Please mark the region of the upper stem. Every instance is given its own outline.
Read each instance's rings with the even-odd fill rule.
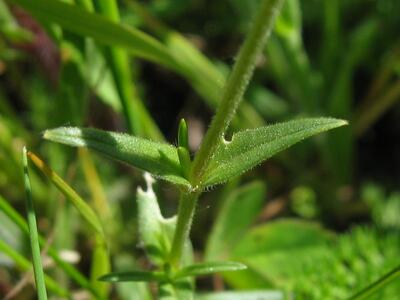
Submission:
[[[241,100],[252,75],[258,59],[269,34],[273,28],[274,20],[283,0],[263,0],[261,4],[249,34],[240,50],[232,72],[224,88],[219,106],[210,127],[205,136],[199,150],[196,155],[191,174],[191,180],[194,187],[198,186],[201,182],[202,177],[211,157],[215,151],[232,119]]]
[[[215,151],[232,119],[253,73],[258,58],[263,48],[267,38],[272,29],[275,17],[283,0],[262,0],[260,7],[250,31],[240,51],[232,72],[225,86],[218,109],[209,129],[206,134],[198,152],[197,153],[191,169],[190,179],[193,189],[191,192],[183,193],[180,200],[178,212],[178,219],[170,254],[170,263],[174,268],[178,268],[181,262],[185,242],[188,238],[197,201],[201,190],[198,188],[201,183],[202,177],[211,157]]]

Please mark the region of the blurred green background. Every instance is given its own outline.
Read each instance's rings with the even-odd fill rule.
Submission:
[[[400,2],[395,0],[286,0],[231,130],[249,128],[305,116],[330,116],[349,120],[350,125],[301,143],[224,186],[218,186],[203,195],[198,206],[191,237],[197,260],[238,260],[250,266],[247,271],[225,274],[197,280],[198,291],[235,290],[274,290],[296,295],[296,299],[344,299],[398,265],[400,252],[400,106],[397,101],[400,97]],[[105,224],[113,269],[128,269],[137,266],[150,267],[137,238],[135,190],[143,184],[142,173],[94,154],[41,141],[41,131],[58,126],[86,126],[129,133],[175,144],[179,119],[184,117],[188,121],[191,151],[196,150],[213,114],[221,90],[258,4],[256,0],[195,1],[169,0],[135,1],[64,1],[66,7],[57,5],[60,1],[36,0],[0,1],[0,295],[12,299],[35,299],[28,261],[30,256],[28,238],[18,221],[18,213],[25,216],[21,153],[23,144],[39,155],[85,199],[93,206]],[[74,208],[33,166],[31,176],[39,230],[49,245],[67,259],[89,283],[77,280],[53,259],[45,259],[45,270],[57,283],[75,296],[80,292],[88,298],[96,244],[91,233]],[[150,299],[155,290],[138,284],[120,284],[109,290],[109,299]],[[157,182],[155,188],[165,216],[175,215],[178,192],[166,183]],[[398,280],[380,292],[375,299],[391,299],[400,293]]]

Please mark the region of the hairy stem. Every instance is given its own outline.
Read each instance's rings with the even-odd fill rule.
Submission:
[[[261,4],[249,34],[240,50],[232,72],[228,79],[223,91],[219,107],[209,129],[206,134],[194,161],[191,176],[192,183],[195,187],[201,183],[201,180],[207,165],[217,146],[224,134],[231,121],[242,98],[246,88],[251,78],[258,59],[269,34],[272,30],[275,18],[283,0],[263,0]]]
[[[170,263],[174,268],[178,268],[181,262],[182,258],[182,254],[184,249],[185,243],[189,235],[190,230],[195,209],[196,205],[199,195],[199,193],[183,193],[180,200],[179,204],[178,213],[178,219],[170,254]]]
[[[181,261],[185,242],[188,238],[197,201],[201,191],[197,189],[201,182],[204,171],[220,140],[223,136],[232,119],[241,100],[252,75],[259,56],[263,48],[267,38],[272,29],[275,17],[283,1],[284,0],[263,0],[250,31],[240,51],[232,72],[224,88],[221,100],[215,116],[195,158],[190,176],[190,180],[193,187],[194,191],[182,194],[180,201],[178,212],[178,219],[170,254],[170,263],[175,268],[179,268]]]

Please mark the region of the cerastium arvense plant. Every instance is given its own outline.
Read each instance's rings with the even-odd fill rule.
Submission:
[[[193,299],[193,280],[195,276],[225,271],[233,271],[245,268],[243,264],[232,262],[219,262],[199,264],[192,264],[192,252],[189,240],[189,234],[197,202],[202,192],[209,187],[223,183],[254,167],[277,153],[308,137],[347,124],[342,120],[327,118],[315,118],[296,120],[254,129],[249,129],[235,133],[229,141],[224,136],[231,122],[239,105],[274,22],[283,0],[263,0],[250,31],[238,55],[236,62],[223,91],[217,111],[199,149],[192,160],[188,147],[188,130],[184,119],[180,122],[178,136],[178,145],[174,146],[120,133],[108,132],[89,128],[63,127],[45,131],[44,135],[45,139],[75,147],[86,147],[112,158],[129,164],[146,172],[147,190],[139,188],[137,192],[139,218],[139,232],[150,261],[155,266],[154,270],[134,270],[130,272],[117,272],[103,275],[99,280],[106,281],[153,281],[158,283],[160,299]],[[166,219],[162,217],[152,186],[152,176],[159,179],[165,180],[179,188],[180,196],[177,218]],[[96,229],[98,220],[88,210],[85,217]],[[98,239],[104,241],[102,230],[98,228]],[[41,164],[34,155],[30,155],[36,165]],[[77,195],[70,195],[71,199],[76,199]],[[82,205],[81,201],[76,201],[75,205]]]

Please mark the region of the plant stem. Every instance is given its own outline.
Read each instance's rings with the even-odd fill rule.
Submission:
[[[224,135],[226,130],[229,125],[242,98],[253,72],[260,54],[263,48],[267,38],[273,27],[275,17],[283,1],[284,0],[263,0],[261,4],[249,34],[240,50],[238,57],[231,74],[225,86],[222,94],[221,101],[210,127],[206,134],[194,161],[191,176],[191,180],[194,187],[198,186],[201,182],[202,177],[210,159]]]
[[[240,50],[238,57],[231,74],[224,88],[220,104],[217,110],[216,114],[195,158],[190,177],[194,191],[182,194],[179,205],[177,226],[175,231],[169,259],[172,267],[179,268],[181,261],[185,242],[188,238],[196,204],[201,191],[197,189],[200,183],[206,167],[231,121],[242,98],[250,79],[251,78],[259,56],[263,48],[267,38],[272,29],[275,17],[283,1],[284,0],[263,0],[249,34]]]
[[[27,152],[25,146],[23,149],[23,157],[24,179],[26,194],[27,218],[28,222],[30,243],[32,252],[33,264],[36,286],[39,300],[47,300],[47,294],[45,284],[43,269],[41,261],[41,256],[39,243],[39,239],[36,222],[36,218],[33,205],[31,193],[31,186],[28,171]]]
[[[172,267],[179,268],[182,258],[182,254],[184,249],[185,243],[188,238],[196,205],[198,199],[199,193],[193,192],[189,193],[182,193],[179,203],[177,224],[172,245],[169,259]]]
[[[365,299],[372,295],[394,280],[400,276],[400,266],[397,266],[397,267],[377,280],[355,295],[349,298],[348,300],[360,300]]]

